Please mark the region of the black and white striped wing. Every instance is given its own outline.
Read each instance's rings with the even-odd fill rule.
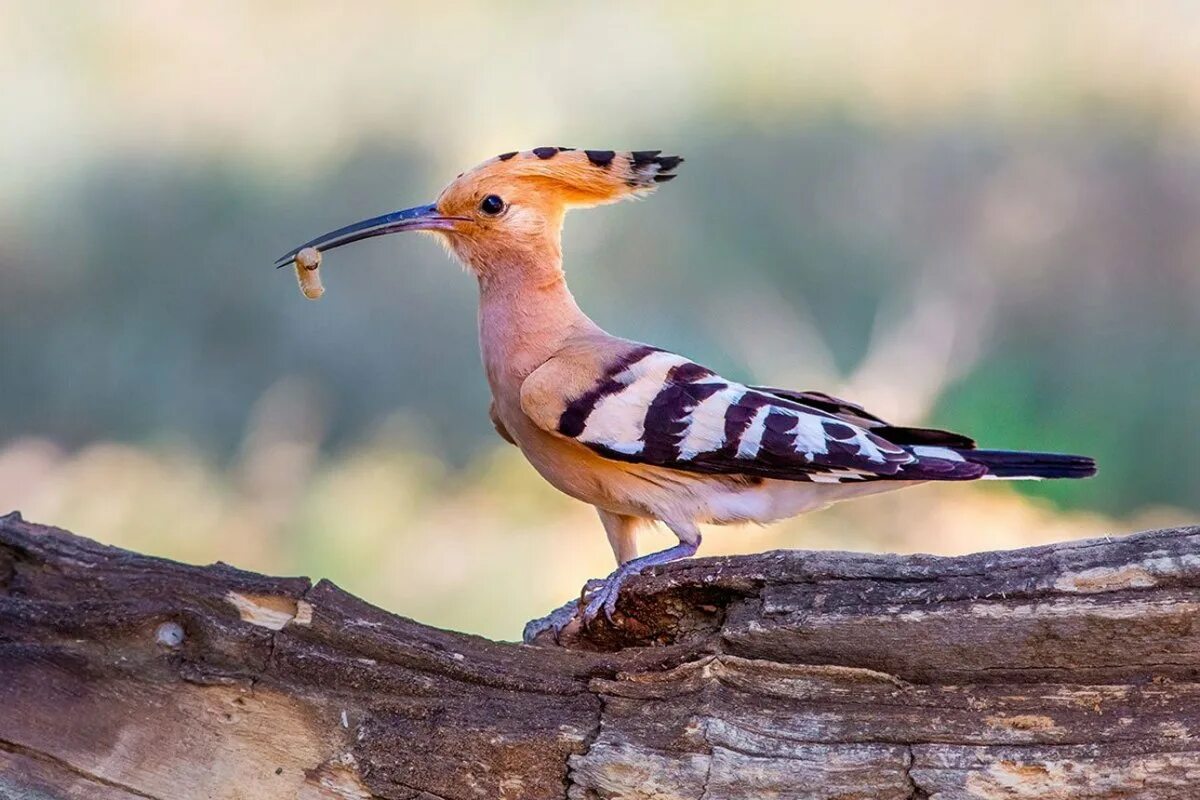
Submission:
[[[569,401],[559,419],[556,431],[610,458],[702,473],[731,474],[819,482],[879,480],[946,480],[978,478],[985,470],[946,447],[911,446],[890,441],[856,421],[883,422],[861,410],[849,419],[800,401],[804,393],[784,393],[731,382],[682,357],[643,346],[611,366],[589,390]]]

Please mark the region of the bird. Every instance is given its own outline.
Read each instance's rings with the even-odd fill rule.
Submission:
[[[826,507],[831,503],[930,482],[1091,477],[1097,469],[1092,457],[1052,453],[981,449],[967,436],[939,429],[893,425],[859,405],[822,392],[775,388],[732,381],[679,354],[607,333],[584,313],[567,287],[560,236],[566,211],[643,197],[675,178],[684,159],[658,150],[622,151],[542,147],[502,153],[460,174],[441,191],[435,202],[363,220],[318,237],[277,259],[276,266],[287,266],[306,247],[323,252],[372,237],[413,230],[433,234],[478,281],[478,339],[491,398],[489,414],[499,436],[518,447],[535,470],[556,489],[595,507],[618,566],[606,579],[586,583],[577,615],[586,627],[602,616],[612,623],[623,583],[643,570],[695,555],[701,544],[701,524],[767,523]],[[665,525],[679,540],[673,547],[638,556],[637,533],[656,522]]]

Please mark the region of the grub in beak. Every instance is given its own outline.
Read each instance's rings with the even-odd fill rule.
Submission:
[[[431,204],[397,211],[351,224],[339,229],[322,235],[286,253],[275,262],[278,269],[294,261],[298,253],[311,247],[321,253],[361,240],[389,234],[410,231],[452,230],[456,222],[467,221],[464,217],[445,216],[439,213],[436,205]]]

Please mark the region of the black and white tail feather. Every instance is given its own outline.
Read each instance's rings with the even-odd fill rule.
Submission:
[[[995,450],[968,450],[959,452],[969,461],[987,467],[987,473],[982,477],[986,479],[1014,480],[1071,479],[1086,478],[1095,475],[1097,469],[1094,459],[1084,456],[1039,452]]]
[[[748,386],[727,380],[685,358],[647,346],[638,346],[611,366],[589,390],[569,402],[558,421],[558,434],[575,439],[608,458],[694,472],[822,483],[856,483],[885,480],[922,481],[1002,479],[1085,478],[1095,473],[1095,461],[1085,456],[979,449],[968,436],[935,429],[893,426],[859,406],[826,394]]]

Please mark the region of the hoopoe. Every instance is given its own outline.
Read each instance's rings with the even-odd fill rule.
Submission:
[[[280,258],[276,265],[287,266],[304,247],[325,251],[367,238],[403,231],[431,231],[477,279],[479,288],[478,326],[482,358],[492,395],[490,415],[498,434],[518,448],[550,485],[596,508],[619,567],[584,596],[583,624],[603,613],[611,620],[623,581],[644,569],[694,555],[701,542],[700,523],[772,522],[840,501],[932,481],[1089,477],[1096,471],[1093,459],[1081,456],[977,449],[972,438],[942,430],[892,425],[858,405],[822,393],[746,385],[722,377],[684,357],[606,333],[580,309],[565,283],[560,238],[565,211],[647,195],[672,178],[683,159],[656,151],[619,152],[543,147],[501,154],[456,177],[434,202],[355,223],[317,238]],[[658,520],[678,537],[678,545],[638,558],[637,531]]]

